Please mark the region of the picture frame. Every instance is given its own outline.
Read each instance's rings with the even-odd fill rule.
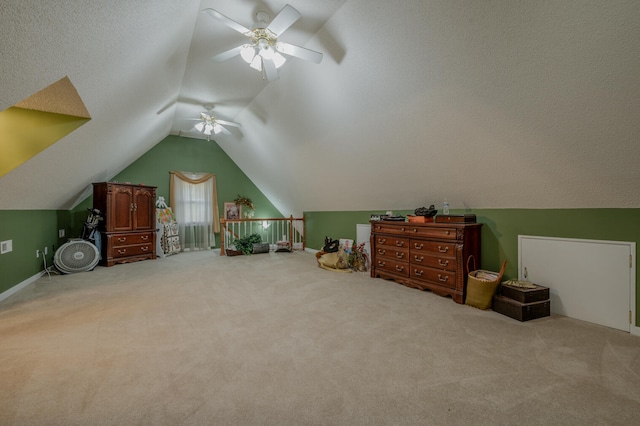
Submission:
[[[242,206],[233,202],[224,202],[224,220],[238,220],[242,218]]]

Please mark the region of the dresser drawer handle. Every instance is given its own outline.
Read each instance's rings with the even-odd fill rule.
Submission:
[[[382,261],[378,261],[378,266],[383,267],[386,265],[386,262]]]
[[[444,267],[448,266],[449,262],[447,259],[444,263],[442,260],[443,259],[438,259],[438,263],[439,265]]]
[[[396,241],[396,244],[394,244],[398,247],[403,247],[404,245],[404,241]]]
[[[415,249],[419,249],[419,250],[423,248],[424,246],[424,244],[422,243],[414,243],[414,247]]]
[[[141,250],[145,252],[148,251],[149,247],[147,246],[143,246],[142,245]]]
[[[424,256],[417,257],[419,256],[415,255],[414,257],[414,261],[422,263],[424,259]]]
[[[449,277],[448,276],[442,277],[442,275],[440,274],[438,274],[438,280],[442,282],[447,282]]]
[[[379,238],[378,241],[379,244],[384,244],[386,243],[386,239],[384,238]]]
[[[141,235],[141,240],[144,240],[145,241],[149,239],[149,236],[147,235],[143,235],[142,237]]]
[[[418,229],[417,228],[413,228],[413,232],[416,233],[418,232]]]
[[[120,254],[124,254],[126,253],[126,249],[118,249],[118,253]]]
[[[425,271],[421,270],[414,269],[414,274],[417,276],[421,276],[425,273],[423,272]]]
[[[396,252],[396,257],[400,259],[403,259],[405,254],[405,253],[400,252]]]
[[[451,231],[450,230],[446,230],[446,235],[450,235]]]
[[[385,255],[386,253],[386,249],[378,249],[378,254],[381,255]]]
[[[402,227],[401,230],[403,232],[407,229],[404,227]]]
[[[448,246],[443,249],[442,246],[438,246],[438,251],[442,253],[447,253],[449,249],[449,247]]]
[[[126,242],[127,238],[125,237],[119,237],[118,239],[118,243],[119,242],[121,243]]]
[[[402,266],[396,265],[395,267],[396,271],[401,272],[405,271],[404,270],[404,266]]]

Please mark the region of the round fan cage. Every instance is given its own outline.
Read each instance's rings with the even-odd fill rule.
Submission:
[[[100,255],[98,248],[90,242],[82,239],[76,240],[71,240],[59,247],[54,256],[54,264],[58,270],[64,273],[72,273],[92,270],[99,263]]]

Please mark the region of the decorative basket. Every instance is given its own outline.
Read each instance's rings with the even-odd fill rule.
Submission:
[[[475,257],[469,256],[467,263],[467,268],[468,274],[466,291],[465,304],[481,309],[485,310],[491,307],[493,298],[497,288],[500,283],[506,267],[506,259],[503,263],[500,271],[496,272],[481,270],[475,270]],[[469,263],[473,259],[473,271],[470,271]]]

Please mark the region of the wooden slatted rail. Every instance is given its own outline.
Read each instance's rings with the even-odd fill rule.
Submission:
[[[305,246],[305,218],[295,218],[291,216],[288,218],[255,218],[233,219],[221,219],[221,256],[227,255],[226,253],[233,245],[233,240],[245,237],[255,233],[261,236],[263,243],[269,243],[270,250],[275,250],[279,242],[287,241],[291,250],[304,250]]]

